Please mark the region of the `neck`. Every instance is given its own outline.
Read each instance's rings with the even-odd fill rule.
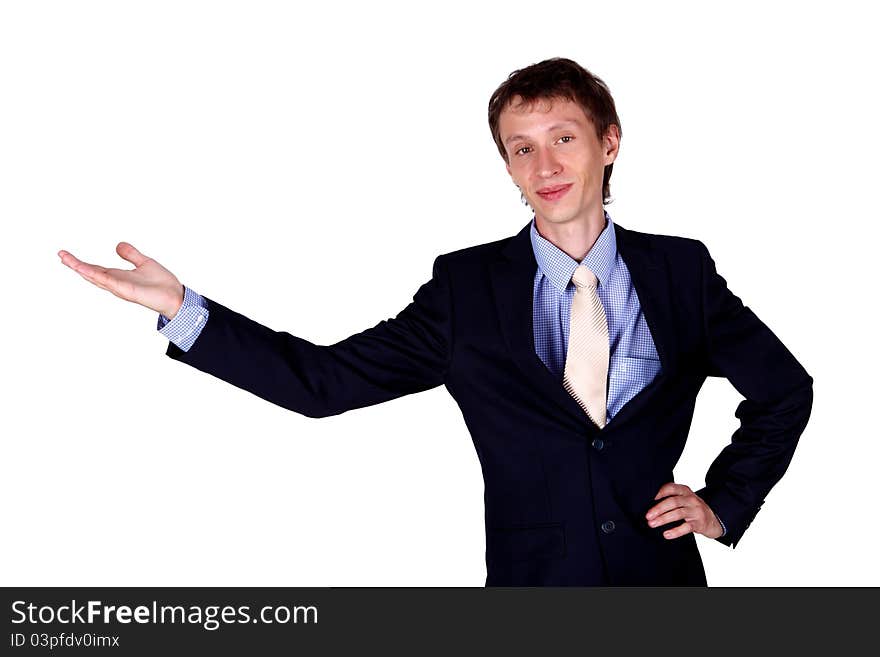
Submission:
[[[604,229],[606,222],[604,214],[604,208],[600,207],[597,211],[584,218],[577,218],[561,223],[555,223],[549,222],[536,214],[535,218],[536,228],[539,234],[575,260],[579,262],[585,257]]]

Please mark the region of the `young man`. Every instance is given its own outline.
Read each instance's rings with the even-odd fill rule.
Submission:
[[[267,328],[184,286],[170,272],[123,241],[116,252],[137,267],[131,271],[96,267],[61,250],[62,261],[94,284],[161,313],[158,327],[170,340],[167,355],[310,418],[325,417],[443,385],[459,404],[475,444],[485,478],[487,585],[706,585],[695,533],[734,547],[787,467],[812,409],[812,379],[782,343],[726,286],[705,246],[697,240],[635,232],[614,223],[604,208],[622,130],[606,84],[573,61],[554,58],[515,72],[494,92],[489,105],[489,127],[509,172],[535,217],[513,237],[441,255],[434,261],[432,278],[417,291],[412,302],[395,317],[328,347]],[[671,479],[685,444],[697,394],[707,376],[725,376],[745,397],[735,412],[742,424],[708,470],[705,487],[696,491]]]

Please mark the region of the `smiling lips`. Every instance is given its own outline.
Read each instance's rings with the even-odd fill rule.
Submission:
[[[564,185],[557,185],[545,187],[537,191],[537,194],[543,199],[549,201],[555,201],[564,196],[573,184],[569,183]]]

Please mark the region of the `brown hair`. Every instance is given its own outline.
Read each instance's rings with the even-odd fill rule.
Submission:
[[[501,112],[510,104],[514,97],[520,96],[523,102],[530,104],[538,100],[566,99],[578,103],[592,123],[600,142],[612,124],[617,125],[620,132],[620,123],[612,96],[604,82],[572,60],[564,58],[551,58],[513,72],[495,91],[489,101],[488,116],[491,133],[497,147],[505,162],[509,163],[508,156],[501,140],[499,124]],[[610,201],[610,179],[613,167],[612,163],[605,166],[603,178],[603,204]]]

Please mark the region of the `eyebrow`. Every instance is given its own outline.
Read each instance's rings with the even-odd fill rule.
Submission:
[[[549,132],[556,130],[571,124],[575,125],[580,127],[580,123],[575,120],[567,120],[551,125],[553,126],[548,127],[546,131]],[[508,137],[504,142],[505,145],[507,145],[511,142],[520,139],[529,139],[526,135],[515,134]]]

